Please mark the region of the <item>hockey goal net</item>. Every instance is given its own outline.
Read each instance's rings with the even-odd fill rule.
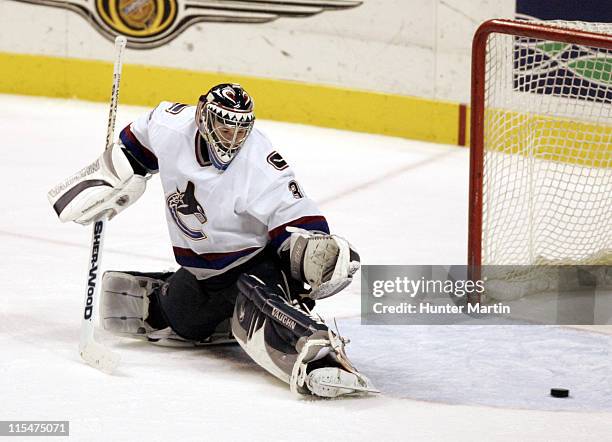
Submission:
[[[594,264],[612,265],[612,24],[554,21],[550,22],[491,20],[480,26],[473,40],[472,71],[470,190],[468,264],[472,266],[489,265]]]

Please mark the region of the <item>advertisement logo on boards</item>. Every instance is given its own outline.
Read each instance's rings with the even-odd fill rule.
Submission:
[[[201,22],[213,22],[254,24],[270,22],[282,17],[309,17],[328,10],[345,9],[360,6],[363,1],[343,0],[328,1],[310,0],[256,1],[252,2],[232,0],[97,0],[90,1],[73,0],[13,0],[20,2],[61,8],[71,10],[89,21],[98,32],[112,42],[117,35],[124,35],[128,41],[128,47],[134,49],[150,49],[162,46],[171,41],[193,24]]]
[[[612,81],[612,51],[601,48],[578,46],[570,43],[541,41],[533,39],[516,37],[514,43],[514,63],[515,67],[514,86],[517,91],[556,96],[566,96],[570,94],[576,99],[604,103],[612,103],[612,92],[610,88]],[[570,2],[559,0],[544,2],[540,0],[516,0],[516,18],[523,20],[557,20],[582,22],[583,30],[594,32],[603,26],[596,23],[610,23],[612,19],[612,11],[609,0],[591,0],[587,2]]]

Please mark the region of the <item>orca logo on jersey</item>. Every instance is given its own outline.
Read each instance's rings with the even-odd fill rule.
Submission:
[[[166,199],[167,206],[172,217],[180,231],[192,240],[199,240],[208,239],[202,230],[202,225],[207,222],[207,218],[201,205],[197,200],[195,196],[195,185],[189,180],[184,193],[177,188],[177,191],[169,195]]]
[[[256,2],[229,0],[90,0],[12,0],[18,2],[62,8],[75,12],[92,24],[97,31],[110,41],[114,41],[115,35],[124,35],[128,41],[128,48],[137,49],[150,49],[162,46],[173,40],[190,26],[197,22],[262,23],[273,21],[280,17],[308,17],[325,11],[356,7],[363,3],[359,0],[343,0],[307,2],[303,0],[287,0],[280,2]]]

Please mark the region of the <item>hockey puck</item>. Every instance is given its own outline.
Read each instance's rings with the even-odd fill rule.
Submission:
[[[560,388],[552,388],[550,391],[550,395],[557,398],[565,398],[569,397],[569,391],[568,389]]]

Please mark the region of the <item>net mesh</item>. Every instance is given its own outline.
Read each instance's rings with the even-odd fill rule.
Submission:
[[[612,51],[600,48],[492,33],[488,38],[485,83],[482,247],[482,264],[524,265],[551,264],[612,264]],[[612,24],[555,21],[542,24],[612,35]]]

